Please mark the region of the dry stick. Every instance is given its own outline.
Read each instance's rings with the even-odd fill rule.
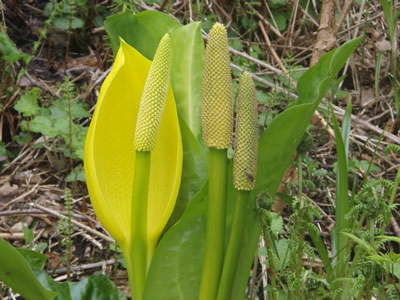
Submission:
[[[265,6],[268,12],[269,16],[271,19],[276,29],[277,28],[279,27],[278,26],[274,17],[271,10],[270,10],[267,0],[263,0]],[[278,32],[280,33],[276,35],[280,36],[278,37],[282,37],[282,36],[278,29],[277,31]],[[264,17],[261,19],[265,19]]]
[[[111,259],[105,261],[93,263],[86,264],[79,266],[71,266],[71,272],[83,272],[87,270],[95,269],[103,267],[105,265],[112,265],[116,263],[117,262],[115,259]],[[57,274],[62,274],[66,273],[66,268],[58,268],[60,269],[57,269],[52,273]]]
[[[16,233],[0,233],[0,238],[2,238],[6,240],[24,240],[25,238],[25,236],[23,232],[18,232]],[[34,234],[36,235],[36,231]]]
[[[72,223],[77,226],[85,230],[90,233],[95,235],[110,243],[115,243],[115,240],[85,225],[75,220],[71,220]],[[59,218],[61,218],[66,219],[67,217],[58,212],[34,203],[30,203],[29,205],[33,207],[41,210]]]
[[[288,71],[283,64],[276,52],[272,46],[271,42],[266,32],[262,22],[260,20],[258,23],[261,30],[264,38],[269,49],[274,59],[277,63],[281,69],[285,74],[288,78]]]
[[[5,216],[24,215],[48,215],[48,213],[40,210],[38,209],[23,209],[19,210],[14,210],[0,211],[0,216]],[[72,217],[86,221],[89,219],[87,216],[80,215],[78,214],[72,213]],[[65,214],[68,212],[63,212],[61,213]]]
[[[262,22],[266,25],[280,38],[282,38],[282,35],[277,27],[276,22],[275,24],[274,22],[275,26],[273,26],[266,20],[264,16],[260,13],[250,4],[246,2],[245,2],[248,7],[253,11]],[[271,19],[275,22],[274,18]]]
[[[292,40],[294,33],[294,29],[296,21],[299,4],[299,0],[295,0],[294,9],[292,9],[291,17],[291,26],[289,38],[289,47],[292,47]]]
[[[336,29],[339,29],[341,26],[345,17],[347,14],[353,1],[354,0],[346,0],[340,12],[338,19],[336,23]]]
[[[33,193],[37,188],[39,184],[38,182],[31,190],[30,190],[21,195],[16,198],[5,204],[1,207],[1,210],[3,210],[12,204],[19,201],[23,199],[27,196]]]
[[[336,5],[335,0],[323,0],[321,11],[320,24],[317,36],[317,40],[313,48],[311,61],[309,66],[314,66],[324,54],[334,48],[336,44],[336,29],[334,21],[335,19],[335,11]]]

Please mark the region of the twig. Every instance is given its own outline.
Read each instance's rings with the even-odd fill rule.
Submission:
[[[0,216],[4,216],[23,215],[48,215],[48,213],[40,210],[38,209],[22,209],[18,210],[14,210],[0,211]],[[72,216],[77,219],[82,219],[80,220],[87,221],[89,218],[86,216],[85,216],[78,214],[72,213]],[[61,212],[62,214],[66,214],[65,212]]]
[[[23,232],[19,232],[15,233],[0,233],[0,238],[2,238],[6,240],[24,240],[25,237]]]
[[[92,234],[93,234],[103,239],[108,242],[113,243],[115,243],[114,239],[99,232],[75,220],[71,220],[72,223],[81,228]],[[37,208],[43,211],[47,212],[52,215],[61,218],[66,219],[67,217],[56,211],[47,208],[35,203],[30,203],[29,205],[35,208]]]
[[[5,204],[1,207],[1,210],[3,210],[12,204],[19,201],[23,199],[27,196],[35,192],[39,184],[38,182],[32,189],[28,191],[14,199]]]
[[[105,265],[112,265],[116,263],[117,262],[115,259],[112,259],[104,261],[94,263],[86,264],[79,266],[71,266],[71,272],[85,272],[83,271],[94,269],[101,268]],[[62,274],[66,273],[66,268],[60,268],[58,269],[57,269],[52,273],[57,274]]]
[[[261,30],[264,38],[269,49],[273,57],[281,69],[284,73],[288,73],[288,71],[283,64],[276,52],[272,46],[271,42],[269,38],[261,21],[258,22],[258,23]]]
[[[265,25],[269,27],[279,38],[282,38],[282,35],[277,27],[274,27],[277,26],[275,22],[275,25],[276,26],[273,26],[268,22],[262,14],[261,14],[250,4],[246,2],[245,2],[248,7],[255,13],[260,20],[260,22],[262,21]],[[274,18],[273,20],[275,21]]]
[[[338,30],[341,26],[345,17],[348,12],[353,1],[354,0],[346,0],[341,10],[338,18],[336,22],[336,27]]]
[[[311,67],[316,64],[322,56],[324,54],[330,50],[333,49],[336,43],[336,29],[334,19],[335,21],[335,16],[336,0],[323,0],[323,3],[321,9],[320,25],[318,31],[317,39],[315,44],[313,48],[313,52],[310,64]]]

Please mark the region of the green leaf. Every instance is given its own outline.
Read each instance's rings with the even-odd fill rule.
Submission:
[[[200,140],[201,126],[201,101],[202,77],[204,57],[204,45],[199,21],[178,28],[171,33],[171,38],[173,53],[171,76],[171,82],[179,113],[196,138]]]
[[[32,269],[42,270],[44,267],[47,260],[47,256],[41,253],[29,249],[21,248],[17,248],[17,250],[25,259],[28,262]]]
[[[271,0],[269,1],[269,5],[270,5],[272,9],[276,9],[284,6],[288,3],[288,0]],[[275,17],[275,14],[274,15]]]
[[[53,300],[126,300],[122,293],[105,275],[99,274],[94,274],[78,282],[67,282],[59,283],[55,281],[48,275],[44,272],[37,272],[37,275],[42,284],[53,291],[57,292],[58,296]]]
[[[271,220],[271,225],[270,229],[273,234],[276,235],[282,234],[284,232],[283,225],[283,221],[282,217],[278,214],[273,212],[271,212],[272,222]]]
[[[40,284],[28,263],[20,253],[13,247],[2,239],[0,237],[0,281],[2,281],[16,292],[20,293],[24,297],[29,300],[42,300],[53,299],[56,294],[47,290]]]
[[[181,26],[175,19],[167,15],[157,11],[145,11],[135,15],[130,12],[126,12],[109,17],[105,21],[104,26],[111,40],[114,55],[116,55],[119,47],[119,38],[122,37],[127,43],[131,45],[147,58],[152,59],[159,42],[165,33],[170,32]]]
[[[4,60],[12,63],[20,59],[26,60],[28,56],[18,50],[15,44],[4,32],[0,32],[0,58],[4,59]]]
[[[40,108],[37,102],[40,91],[40,89],[38,88],[33,88],[33,89],[23,94],[16,104],[14,105],[14,109],[23,114],[24,117],[33,116],[37,114],[39,112]]]
[[[57,99],[49,109],[51,114],[51,117],[54,119],[68,118],[69,114],[68,99],[60,98],[61,99]],[[85,109],[83,104],[81,101],[71,100],[70,106],[71,114],[72,119],[79,118],[86,118],[90,117],[90,113]]]
[[[28,245],[32,242],[34,238],[33,231],[27,227],[23,225],[22,228],[22,230],[24,234],[25,244]]]
[[[366,242],[357,237],[353,234],[346,232],[342,232],[341,234],[351,239],[355,242],[365,250],[366,250],[368,254],[373,255],[377,254],[376,253],[376,250],[370,245]]]
[[[35,271],[36,276],[43,286],[57,294],[56,298],[53,299],[56,300],[76,300],[71,298],[71,294],[70,289],[68,282],[59,283],[53,280],[48,274],[43,271]]]
[[[207,184],[205,184],[201,190],[191,201],[183,216],[165,235],[158,244],[149,271],[146,283],[144,298],[146,300],[160,299],[167,300],[197,299],[199,290],[202,266],[206,219]]]
[[[318,64],[308,70],[298,81],[298,92],[299,98],[296,104],[287,109],[276,117],[270,124],[259,141],[259,151],[260,155],[258,164],[256,192],[260,192],[266,188],[270,195],[275,195],[283,175],[292,160],[292,156],[300,141],[308,125],[315,110],[341,68],[360,42],[361,37],[343,44],[340,48],[331,51],[321,58]]]
[[[58,29],[65,31],[66,31],[70,29],[70,20],[66,17],[56,17],[54,21],[54,26]]]
[[[338,255],[338,262],[336,265],[338,269],[337,274],[341,276],[347,261],[344,260],[347,256],[348,236],[340,234],[350,227],[350,221],[344,217],[349,212],[351,207],[348,192],[348,165],[345,146],[345,141],[344,141],[334,113],[332,113],[336,143],[336,149],[338,162],[336,176],[337,181],[336,188],[336,199],[335,218],[336,222],[335,226],[336,232],[336,244],[334,242],[333,253]],[[347,134],[346,129],[344,129],[342,134],[348,137]]]
[[[289,15],[285,12],[275,12],[273,15],[276,23],[280,32],[284,32],[287,28],[287,25],[290,15],[288,16]],[[273,24],[272,20],[269,22]]]
[[[376,238],[385,241],[383,242],[387,242],[389,241],[394,242],[400,244],[400,238],[395,236],[379,235],[381,236],[376,236]]]
[[[0,157],[2,157],[7,156],[7,152],[6,145],[5,146],[4,142],[1,141],[0,144]]]
[[[69,283],[70,288],[71,292],[71,296],[73,300],[126,300],[122,293],[105,275],[99,274],[94,274],[83,280],[79,282],[75,282]]]
[[[118,50],[120,37],[146,57],[152,59],[159,42],[162,37],[165,33],[171,33],[172,53],[173,53],[171,75],[171,82],[179,114],[184,120],[197,139],[199,139],[201,130],[200,114],[201,88],[204,53],[204,45],[199,21],[197,22],[183,26],[171,17],[162,13],[155,11],[146,11],[135,15],[127,12],[110,17],[105,22],[105,28],[112,42],[114,54]]]
[[[70,29],[74,29],[83,28],[84,24],[84,20],[80,19],[82,18],[73,17],[71,20],[70,27]]]
[[[83,161],[84,153],[83,155],[85,141],[87,132],[88,131],[88,127],[84,127],[80,125],[74,124],[73,123],[72,132],[72,146],[71,144],[73,154],[75,158],[77,158]],[[64,139],[67,144],[69,144],[69,134],[63,136]]]
[[[341,134],[342,134],[343,141],[344,143],[346,160],[348,160],[348,156],[350,140],[351,122],[351,118],[352,104],[351,99],[350,99],[346,107],[346,110],[343,118]]]
[[[183,161],[181,185],[174,210],[166,227],[165,231],[169,229],[181,217],[189,202],[202,187],[207,178],[207,153],[205,147],[201,145],[193,135],[183,119],[179,115],[179,120],[182,138],[183,148]]]
[[[263,248],[259,248],[258,251],[258,255],[260,256],[264,256],[264,257],[268,256],[268,252],[266,248],[267,247],[261,247]]]
[[[85,175],[84,170],[82,165],[78,165],[78,166],[72,169],[70,173],[66,176],[65,181],[68,182],[77,182],[75,181],[85,182]]]
[[[65,120],[59,120],[59,122],[56,122],[56,128],[53,121],[54,120],[47,116],[38,115],[40,116],[36,116],[29,124],[29,127],[30,131],[40,133],[43,135],[50,137],[56,137],[59,133],[60,135],[60,127],[62,128],[68,125],[69,124],[65,125]]]
[[[59,29],[62,30],[66,31],[70,29],[78,29],[83,27],[84,25],[84,20],[80,19],[82,18],[73,17],[71,18],[63,16],[59,16],[61,17],[56,17],[54,21],[54,26]]]

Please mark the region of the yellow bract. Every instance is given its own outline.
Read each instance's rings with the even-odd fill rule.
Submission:
[[[123,251],[130,248],[131,240],[131,207],[135,161],[134,137],[139,106],[144,87],[151,63],[136,50],[121,40],[121,46],[116,57],[113,69],[103,83],[85,144],[85,171],[87,184],[93,207],[99,220],[120,245]],[[151,155],[151,160],[147,218],[148,238],[148,245],[154,249],[155,245],[173,210],[180,185],[182,165],[182,147],[181,136],[175,103],[171,87],[169,87],[163,115],[156,143]]]

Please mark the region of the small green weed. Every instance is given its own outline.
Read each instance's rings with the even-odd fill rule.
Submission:
[[[18,143],[23,144],[30,142],[33,137],[32,133],[36,133],[41,134],[43,138],[33,146],[40,148],[42,147],[54,153],[62,153],[65,157],[78,160],[83,160],[83,151],[86,134],[88,128],[77,123],[76,121],[81,118],[86,118],[90,116],[89,112],[85,109],[83,103],[76,97],[75,86],[67,76],[61,85],[61,95],[58,99],[48,98],[46,102],[45,97],[41,98],[39,88],[33,88],[22,95],[14,107],[23,117],[19,127],[23,130],[14,138]],[[82,167],[77,167],[72,172],[67,179],[71,182],[74,177],[75,180],[84,181]]]

